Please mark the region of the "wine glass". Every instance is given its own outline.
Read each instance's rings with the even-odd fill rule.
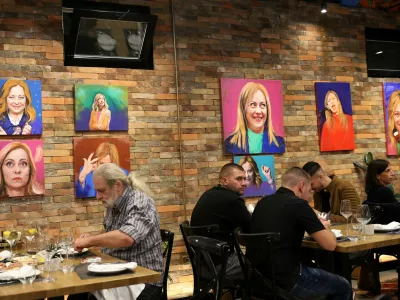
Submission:
[[[53,237],[51,237],[46,236],[43,240],[43,245],[42,245],[45,251],[44,252],[45,260],[46,258],[45,264],[47,264],[48,277],[43,280],[45,282],[52,282],[56,281],[56,279],[50,275],[51,270],[50,269],[51,260],[54,255],[58,250],[58,245],[56,241]]]
[[[27,239],[27,245],[26,249],[28,254],[34,254],[35,252],[32,248],[32,242],[38,232],[37,225],[35,222],[27,222],[29,223],[25,224],[24,229],[25,238]]]
[[[10,224],[3,232],[3,237],[7,242],[10,246],[10,260],[12,259],[13,255],[13,246],[15,242],[18,238],[18,232],[14,226],[15,225]]]
[[[362,230],[363,234],[362,239],[364,240],[366,239],[365,230],[365,226],[371,219],[371,213],[370,213],[368,205],[359,205],[357,209],[356,217],[358,222],[362,224]]]
[[[347,231],[346,236],[349,236],[349,218],[352,214],[352,211],[351,204],[350,200],[341,200],[340,214],[344,217],[346,218],[347,227]]]
[[[66,255],[66,259],[63,264],[62,266],[62,270],[65,274],[66,273],[72,272],[74,266],[70,263],[69,258],[69,252],[73,243],[73,237],[71,232],[66,232],[65,235],[60,236],[59,242],[59,246],[65,251]]]

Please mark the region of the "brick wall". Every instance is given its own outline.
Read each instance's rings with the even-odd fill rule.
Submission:
[[[119,1],[125,3],[150,5],[153,13],[159,16],[155,39],[155,71],[103,68],[64,67],[61,24],[61,0],[0,0],[0,78],[14,77],[41,80],[43,85],[43,109],[46,185],[46,196],[42,198],[7,200],[0,202],[0,229],[9,223],[22,224],[27,218],[48,219],[55,234],[63,227],[71,227],[77,235],[84,232],[100,232],[102,223],[103,209],[97,200],[76,200],[74,196],[73,155],[72,137],[77,136],[104,136],[104,134],[74,133],[73,89],[76,83],[99,83],[121,85],[129,87],[129,137],[131,145],[131,168],[146,180],[155,193],[162,226],[178,233],[178,225],[190,211],[201,193],[216,183],[219,168],[232,159],[222,153],[221,109],[219,83],[221,77],[253,78],[283,80],[286,153],[274,156],[278,178],[289,166],[302,166],[307,160],[317,160],[330,171],[354,183],[362,196],[363,175],[353,168],[352,161],[361,161],[363,152],[370,151],[377,157],[386,157],[381,84],[384,80],[367,78],[364,33],[364,26],[394,28],[400,21],[398,14],[375,10],[342,7],[330,4],[328,15],[319,14],[319,4],[292,0],[286,1],[213,1],[175,0],[175,13],[178,62],[185,193],[187,200],[187,212],[183,208],[178,127],[171,15],[168,1]],[[313,81],[346,81],[351,83],[356,143],[356,151],[319,154]],[[178,234],[175,242],[171,291],[177,295],[191,290],[183,285],[191,279],[182,241]],[[394,169],[398,170],[399,163],[393,158]]]

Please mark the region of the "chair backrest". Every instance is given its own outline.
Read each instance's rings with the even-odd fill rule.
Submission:
[[[162,253],[165,263],[164,267],[163,282],[163,290],[161,298],[163,300],[167,300],[167,294],[168,278],[169,270],[171,259],[173,245],[174,237],[174,233],[170,231],[161,229],[160,232],[162,241],[165,246]]]
[[[202,286],[195,291],[193,297],[189,298],[192,300],[196,300],[204,298],[213,289],[214,300],[221,300],[224,283],[226,271],[228,257],[230,254],[232,248],[225,242],[202,236],[193,235],[187,238],[188,243],[193,250],[194,248],[194,257],[196,268],[198,272],[196,279],[195,286]],[[222,257],[222,265],[216,267],[210,255]],[[207,278],[207,282],[203,281]]]
[[[370,224],[387,224],[393,221],[400,221],[399,213],[400,211],[400,204],[398,203],[378,203],[365,201],[362,203],[368,205],[371,215],[371,219]]]

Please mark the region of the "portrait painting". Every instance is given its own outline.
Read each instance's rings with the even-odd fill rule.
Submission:
[[[41,140],[0,140],[0,157],[1,169],[0,192],[0,198],[22,197],[26,197],[38,195],[43,195],[45,190],[44,173],[43,144]]]
[[[383,99],[385,120],[386,136],[386,141],[387,155],[400,155],[399,133],[400,135],[400,83],[391,83],[387,82],[383,84]]]
[[[332,82],[315,82],[315,89],[318,120],[318,127],[320,147],[320,151],[324,152],[329,151],[336,151],[351,150],[355,149],[353,120],[352,115],[352,109],[350,85],[349,83]]]
[[[41,82],[37,80],[7,79],[0,79],[1,92],[0,99],[0,135],[42,135],[42,105]]]
[[[79,198],[89,198],[96,197],[96,193],[93,180],[93,171],[99,166],[105,163],[113,163],[119,166],[127,176],[129,174],[130,166],[130,148],[128,138],[111,138],[105,137],[103,138],[74,138],[74,168],[76,197]]]
[[[108,85],[89,85],[79,84],[75,86],[75,127],[76,131],[128,131],[128,91],[127,87],[123,87]]]
[[[239,165],[243,167],[245,174],[246,187],[244,191],[244,197],[253,197],[269,195],[275,193],[276,189],[276,178],[274,164],[274,156],[270,155],[263,155],[253,156],[247,155],[249,156],[234,156],[234,162]]]
[[[231,154],[235,155],[246,154],[275,153],[281,153],[285,152],[284,130],[283,120],[282,81],[268,80],[234,79],[224,78],[221,81],[222,115],[223,127],[224,149],[225,154]]]

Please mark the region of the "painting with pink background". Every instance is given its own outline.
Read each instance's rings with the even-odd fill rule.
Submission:
[[[40,140],[3,140],[0,141],[1,177],[2,177],[1,182],[5,181],[5,185],[7,185],[7,180],[4,179],[3,170],[7,161],[11,156],[11,153],[15,150],[11,150],[10,146],[13,146],[12,149],[26,149],[19,147],[19,143],[25,145],[29,150],[31,155],[28,155],[28,158],[31,157],[33,161],[31,163],[35,165],[36,173],[36,177],[29,180],[27,185],[23,186],[25,188],[25,192],[23,196],[9,195],[5,191],[4,184],[0,185],[0,198],[15,197],[22,197],[38,195],[44,195],[44,188],[45,184],[44,179],[44,170],[43,147],[43,142]],[[31,181],[31,188],[27,188],[27,187]],[[12,143],[14,145],[8,145]],[[19,171],[13,171],[18,173]]]
[[[243,87],[249,82],[259,83],[265,87],[269,95],[271,109],[272,123],[276,136],[284,137],[283,108],[282,89],[282,85],[281,81],[275,80],[247,79],[242,79],[222,78],[221,80],[222,108],[223,130],[224,142],[234,131],[237,123],[238,105],[240,94]],[[271,151],[267,153],[276,153],[283,152],[285,151]]]

